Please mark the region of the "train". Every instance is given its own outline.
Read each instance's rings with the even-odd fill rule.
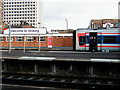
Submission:
[[[93,52],[100,51],[104,52],[115,51],[120,51],[120,29],[116,28],[111,28],[109,29],[78,29],[74,32],[73,36],[74,34],[74,41],[75,39],[74,43],[73,48],[74,46],[74,50],[87,51]]]

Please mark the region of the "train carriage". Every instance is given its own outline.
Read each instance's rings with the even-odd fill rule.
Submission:
[[[109,29],[100,29],[96,30],[88,29],[77,29],[76,32],[76,47],[75,45],[76,49],[75,47],[76,50],[87,51],[120,51],[120,30],[119,32],[118,28],[114,28]]]

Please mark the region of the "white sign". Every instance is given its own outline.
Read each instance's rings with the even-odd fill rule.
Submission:
[[[46,29],[44,28],[11,28],[10,30],[10,34],[46,34]],[[5,30],[4,29],[4,34],[9,34],[9,29]]]

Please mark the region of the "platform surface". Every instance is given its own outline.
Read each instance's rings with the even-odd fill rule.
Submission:
[[[120,52],[88,52],[72,51],[39,51],[41,52],[37,51],[27,50],[24,54],[22,50],[12,50],[10,54],[9,55],[8,50],[0,50],[1,56],[0,54],[0,58],[4,60],[5,59],[15,59],[19,60],[17,59],[22,60],[41,60],[54,61],[58,60],[59,61],[89,61],[93,60],[91,61],[99,60],[101,59],[102,61],[109,60],[109,61],[114,60],[117,62],[120,60]]]

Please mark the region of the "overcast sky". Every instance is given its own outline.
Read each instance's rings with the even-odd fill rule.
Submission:
[[[44,26],[48,28],[49,29],[66,29],[66,23],[65,19],[67,19],[69,23],[69,24],[68,28],[71,29],[83,28],[87,28],[91,19],[117,19],[118,17],[118,3],[120,0],[44,0]]]

